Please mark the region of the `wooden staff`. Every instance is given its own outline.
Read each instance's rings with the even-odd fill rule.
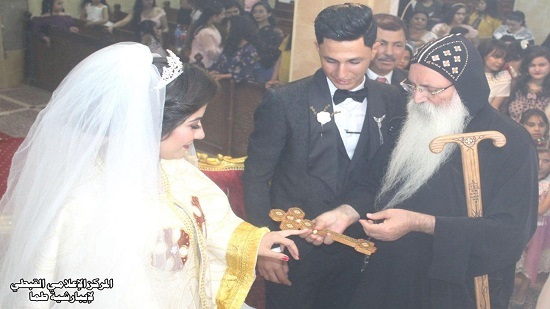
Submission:
[[[442,136],[434,139],[430,144],[430,150],[435,153],[440,153],[443,149],[444,145],[448,143],[457,143],[460,147],[462,160],[468,215],[470,217],[482,217],[483,213],[482,206],[481,185],[479,171],[479,163],[477,146],[479,142],[485,139],[489,139],[493,140],[493,145],[500,148],[506,144],[506,138],[502,133],[495,131],[483,131],[477,132]],[[490,301],[488,277],[487,274],[474,278],[477,309],[490,309]]]

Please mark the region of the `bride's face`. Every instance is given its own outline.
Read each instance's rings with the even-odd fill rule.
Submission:
[[[204,114],[206,108],[206,104],[196,112],[188,117],[186,121],[174,129],[168,137],[161,141],[160,148],[160,158],[168,160],[184,158],[187,149],[188,149],[195,139],[203,139],[205,135],[202,127],[201,120]]]

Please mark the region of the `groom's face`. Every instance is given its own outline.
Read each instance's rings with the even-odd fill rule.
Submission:
[[[351,90],[358,86],[363,80],[373,56],[374,52],[378,47],[377,42],[372,48],[365,45],[362,37],[352,41],[337,41],[325,38],[321,44],[316,43],[316,45],[320,58],[322,68],[325,74],[338,89]]]

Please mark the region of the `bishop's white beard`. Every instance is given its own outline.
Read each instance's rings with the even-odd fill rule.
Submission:
[[[382,186],[377,198],[377,207],[385,209],[395,207],[413,195],[438,169],[449,157],[456,146],[455,144],[446,145],[441,153],[435,154],[430,151],[429,144],[434,138],[444,135],[462,133],[470,118],[469,113],[456,92],[449,101],[436,105],[426,102],[418,104],[411,98],[407,106],[408,114],[396,145],[391,155],[388,168],[382,182]],[[380,205],[380,201],[387,201],[386,205]],[[393,194],[392,198],[387,194]]]

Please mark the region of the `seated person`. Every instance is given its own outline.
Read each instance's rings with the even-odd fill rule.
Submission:
[[[50,27],[58,27],[73,32],[78,32],[79,30],[75,25],[72,17],[66,14],[64,10],[64,0],[42,0],[42,15],[32,19],[33,25],[32,30],[33,34],[39,36],[42,40],[46,42],[47,46],[50,46],[50,40],[48,33]]]
[[[121,5],[117,3],[113,6],[114,10],[112,16],[111,15],[111,20],[114,24],[115,23],[125,18],[128,14],[124,12],[121,11]]]
[[[526,40],[528,41],[530,45],[534,45],[534,36],[531,30],[526,27],[525,13],[516,10],[507,15],[505,19],[505,23],[497,28],[493,34],[493,38],[500,39],[504,36],[508,35],[519,41]]]
[[[92,26],[96,26],[100,25],[105,26],[111,26],[113,23],[109,21],[109,9],[107,5],[105,0],[84,0],[80,19],[85,22],[87,27]]]
[[[139,23],[144,20],[152,20],[155,24],[155,30],[157,33],[157,37],[163,41],[163,35],[168,33],[169,29],[165,11],[161,8],[157,7],[155,0],[135,0],[132,12],[128,14],[125,18],[108,27],[109,33],[115,28],[122,28],[129,24],[131,32],[132,30],[139,38]]]
[[[237,15],[230,18],[228,24],[228,36],[223,48],[223,52],[214,65],[211,67],[212,73],[216,79],[232,78],[237,82],[246,81],[251,82],[255,82],[255,69],[257,62],[258,54],[255,47],[249,43],[255,32],[255,27],[252,21],[246,16]]]

